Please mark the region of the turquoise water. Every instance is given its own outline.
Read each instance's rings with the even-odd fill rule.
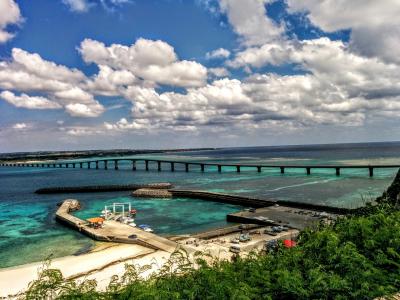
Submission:
[[[227,225],[225,215],[243,208],[238,206],[192,199],[135,199],[130,197],[128,192],[63,195],[37,195],[33,192],[39,188],[50,186],[170,182],[179,188],[189,188],[275,199],[334,205],[346,207],[357,207],[381,194],[393,179],[396,169],[387,169],[375,170],[374,178],[369,178],[367,170],[343,170],[340,177],[335,176],[334,170],[312,170],[311,176],[306,176],[303,169],[287,169],[286,174],[281,175],[278,169],[265,169],[261,174],[252,169],[243,169],[238,175],[235,168],[224,168],[220,175],[215,168],[207,168],[205,173],[201,173],[199,168],[193,168],[193,172],[188,173],[184,172],[183,166],[176,165],[176,172],[169,172],[169,164],[163,164],[164,171],[157,173],[155,164],[150,165],[151,171],[146,172],[143,165],[138,165],[138,171],[132,172],[130,164],[121,162],[119,171],[114,171],[110,165],[108,170],[101,170],[21,168],[0,168],[0,267],[5,267],[42,260],[51,255],[58,257],[86,251],[95,245],[92,240],[58,224],[53,220],[57,203],[67,198],[79,199],[83,206],[77,215],[83,218],[97,215],[105,205],[115,202],[130,202],[139,211],[136,222],[151,225],[158,234],[167,235],[192,233]],[[156,158],[167,157],[172,160],[206,161],[211,162],[219,161],[245,163],[324,164],[400,164],[400,143],[384,143],[382,144],[271,147],[251,148],[236,148],[211,151],[180,153],[152,156]]]
[[[159,235],[190,234],[226,225],[225,218],[227,214],[242,209],[242,207],[237,205],[232,205],[214,202],[205,202],[200,200],[180,198],[168,199],[132,198],[128,196],[121,196],[102,201],[91,201],[87,203],[83,210],[76,212],[75,215],[80,218],[85,219],[99,214],[102,209],[104,209],[104,205],[111,205],[113,202],[124,203],[130,202],[134,208],[139,211],[135,219],[136,225],[145,224],[151,224],[151,226]]]

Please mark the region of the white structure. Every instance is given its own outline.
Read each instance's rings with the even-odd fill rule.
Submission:
[[[132,208],[130,201],[129,203],[114,203],[111,205],[106,205],[102,213],[106,219],[110,216],[113,215],[122,214],[120,215],[125,216],[125,211],[127,215],[131,212]]]

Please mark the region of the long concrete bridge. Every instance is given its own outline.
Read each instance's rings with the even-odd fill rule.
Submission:
[[[135,159],[131,158],[111,158],[109,159],[102,159],[79,161],[65,161],[61,162],[55,161],[47,162],[21,163],[1,162],[0,166],[11,167],[26,167],[49,168],[72,168],[99,169],[101,168],[106,170],[110,168],[117,170],[120,168],[120,162],[128,162],[132,171],[136,171],[138,163],[142,163],[144,166],[143,168],[146,172],[153,168],[158,171],[162,171],[162,166],[166,164],[170,166],[166,168],[174,173],[177,165],[183,166],[183,170],[186,172],[192,171],[194,167],[198,169],[202,172],[205,172],[207,168],[216,168],[218,172],[222,172],[224,168],[235,168],[237,173],[239,173],[244,169],[252,169],[257,172],[262,172],[262,169],[277,169],[283,175],[287,169],[305,169],[305,174],[310,175],[312,169],[332,169],[338,177],[340,175],[342,169],[365,169],[371,178],[374,174],[374,169],[393,168],[400,168],[400,164],[384,165],[312,165],[258,164],[238,164],[228,163],[206,162],[184,161],[179,161],[152,159],[140,158]]]

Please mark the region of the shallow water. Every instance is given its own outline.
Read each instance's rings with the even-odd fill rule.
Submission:
[[[128,196],[121,196],[102,201],[87,201],[83,210],[76,212],[75,215],[80,218],[85,219],[97,214],[104,208],[104,205],[111,205],[113,202],[124,203],[130,202],[134,208],[139,211],[135,219],[136,225],[145,224],[151,224],[151,227],[160,235],[190,234],[225,225],[224,220],[227,214],[241,209],[243,207],[236,205],[232,205],[214,202],[205,202],[200,200],[180,198],[166,199],[155,199],[137,198],[133,199]]]
[[[143,165],[138,164],[138,170],[133,172],[128,163],[121,162],[119,171],[112,170],[112,164],[108,170],[54,169],[28,168],[0,168],[0,267],[5,267],[42,260],[51,254],[55,257],[79,253],[88,249],[94,245],[94,241],[56,223],[53,218],[57,203],[67,198],[79,199],[84,207],[76,214],[83,218],[97,215],[105,205],[115,202],[130,202],[138,211],[136,224],[150,224],[157,233],[164,235],[190,233],[197,232],[226,225],[225,215],[243,208],[238,206],[192,199],[132,199],[127,192],[59,195],[37,195],[33,193],[36,189],[50,186],[170,182],[179,188],[189,188],[254,196],[265,198],[333,205],[347,207],[357,207],[381,194],[393,179],[396,169],[385,169],[375,170],[373,178],[369,178],[367,169],[341,170],[341,177],[336,177],[333,169],[313,170],[310,176],[305,176],[305,169],[287,169],[286,174],[281,175],[278,169],[265,169],[261,174],[252,169],[243,168],[241,173],[237,175],[235,167],[226,167],[220,175],[214,167],[208,167],[205,173],[201,173],[199,167],[191,167],[192,172],[186,173],[180,165],[176,165],[176,172],[169,172],[169,164],[163,164],[163,172],[157,172],[155,163],[150,165],[151,171],[146,172]],[[381,143],[375,144],[273,147],[239,148],[210,151],[177,153],[150,156],[154,158],[166,158],[176,160],[206,161],[211,162],[219,161],[245,163],[326,164],[400,164],[400,143]]]

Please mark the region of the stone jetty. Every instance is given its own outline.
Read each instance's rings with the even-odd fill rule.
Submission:
[[[168,190],[162,189],[146,188],[142,188],[136,190],[131,193],[132,196],[137,197],[156,198],[172,198],[172,193]]]

